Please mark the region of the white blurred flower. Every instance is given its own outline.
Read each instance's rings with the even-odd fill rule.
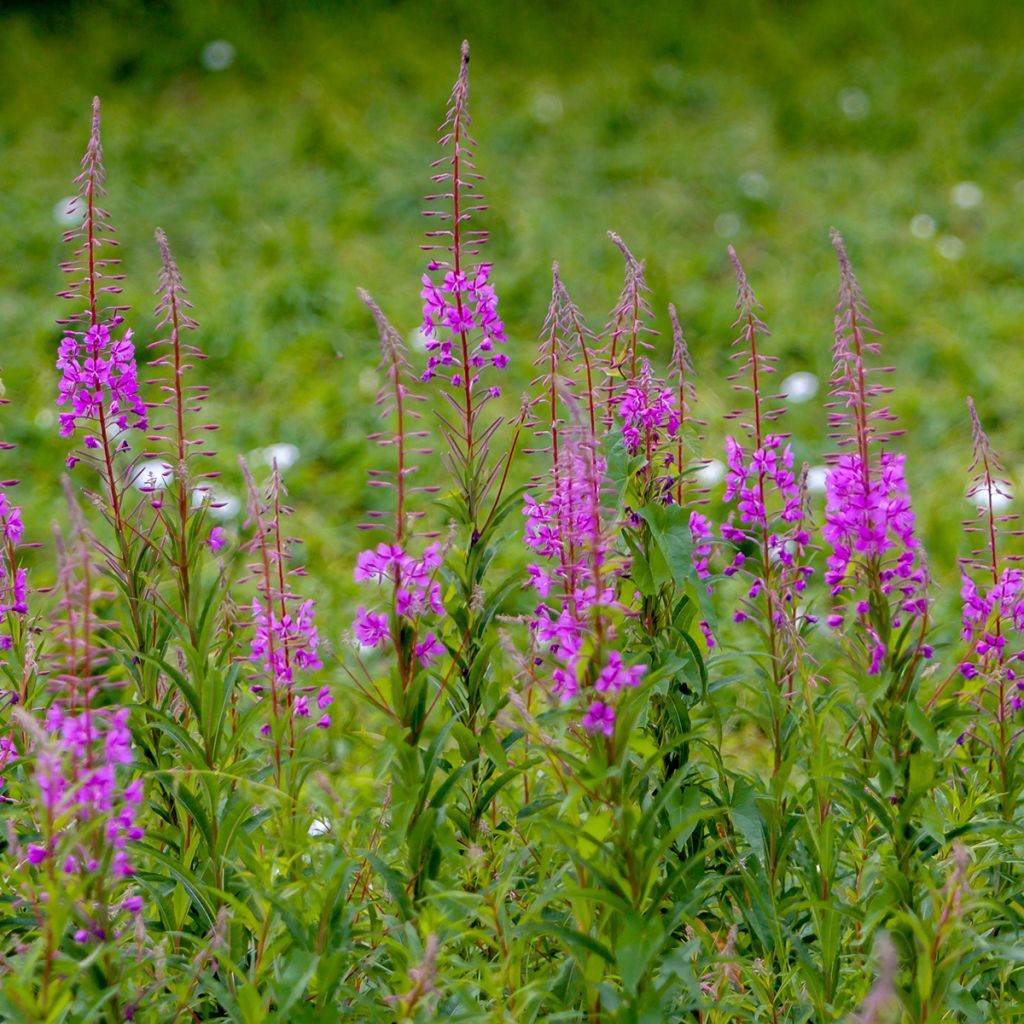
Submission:
[[[363,396],[371,397],[376,395],[379,389],[379,380],[377,372],[369,368],[365,368],[360,373],[358,379],[358,389]]]
[[[198,510],[210,504],[213,499],[213,490],[208,486],[197,486],[192,489],[191,496],[191,506],[193,510]]]
[[[870,100],[863,89],[856,87],[844,88],[839,94],[838,99],[839,108],[847,119],[854,121],[862,120],[867,117],[870,111]]]
[[[562,99],[555,93],[540,93],[534,99],[532,105],[532,113],[535,120],[542,124],[552,124],[561,119],[564,109]]]
[[[953,204],[963,209],[972,209],[980,206],[983,200],[983,191],[977,183],[970,181],[963,181],[954,185],[951,191],[951,199]]]
[[[272,467],[276,464],[278,471],[283,472],[295,464],[300,455],[300,450],[296,445],[289,443],[275,443],[262,449],[259,456],[266,466]]]
[[[739,216],[732,212],[726,212],[719,215],[714,222],[714,230],[717,235],[725,240],[736,236],[742,228],[742,222]]]
[[[71,225],[82,223],[86,209],[77,195],[60,199],[53,207],[53,217],[58,224]]]
[[[942,235],[936,243],[936,251],[944,258],[951,261],[959,260],[963,256],[965,249],[965,244],[960,238],[954,235]]]
[[[430,340],[421,327],[415,329],[408,335],[407,342],[411,348],[420,351],[425,351],[427,342]]]
[[[44,429],[52,426],[56,419],[54,411],[48,407],[44,407],[39,410],[34,418],[34,422],[36,426]]]
[[[221,521],[225,521],[235,518],[241,510],[241,500],[233,494],[218,492],[212,492],[210,497],[209,514],[214,518]]]
[[[792,374],[783,380],[781,386],[781,394],[790,402],[799,404],[807,401],[817,393],[819,385],[819,380],[815,374],[805,371],[799,371]]]
[[[808,468],[806,483],[807,489],[809,493],[824,493],[826,489],[826,485],[829,469],[823,465],[816,465]]]
[[[695,476],[699,484],[704,487],[710,487],[715,485],[723,479],[725,474],[725,466],[720,460],[712,459],[696,471]]]
[[[154,460],[148,460],[140,463],[136,466],[130,482],[137,489],[141,491],[152,491],[161,490],[167,487],[173,478],[173,470],[170,464],[162,461]]]
[[[749,171],[741,175],[738,182],[741,191],[750,198],[761,199],[767,195],[769,190],[769,183],[766,177],[761,173],[757,171]]]
[[[1005,511],[1012,503],[1012,494],[1006,491],[994,491],[991,496],[991,511],[997,513]],[[983,488],[968,498],[980,510],[988,510],[990,506],[989,501],[989,493],[987,488]]]
[[[329,833],[332,827],[330,822],[326,819],[317,818],[311,823],[308,829],[308,835],[312,837],[320,836]]]
[[[225,40],[213,40],[203,48],[201,59],[204,68],[211,71],[219,71],[226,70],[234,61],[236,53],[235,48],[231,43]]]
[[[928,214],[920,213],[914,216],[910,222],[910,230],[912,235],[917,238],[925,240],[933,237],[936,230],[936,224],[934,219]]]

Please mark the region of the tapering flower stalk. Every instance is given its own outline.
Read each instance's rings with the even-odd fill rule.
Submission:
[[[641,350],[649,350],[653,347],[646,336],[658,333],[648,324],[653,315],[647,295],[649,291],[645,278],[645,265],[635,257],[620,237],[615,232],[609,232],[608,237],[621,253],[625,264],[624,285],[604,331],[606,341],[602,351],[603,369],[606,375],[604,424],[607,430],[613,425],[619,382],[629,383],[636,378],[638,370],[638,356]]]
[[[565,431],[558,470],[552,469],[550,495],[540,503],[527,494],[524,509],[526,518],[525,541],[547,564],[529,565],[530,583],[541,598],[530,624],[535,645],[546,652],[552,664],[549,692],[564,703],[575,702],[581,694],[586,707],[580,723],[585,731],[612,737],[615,723],[615,698],[623,688],[637,686],[646,666],[625,666],[621,653],[609,647],[617,636],[609,614],[617,605],[614,586],[616,572],[610,563],[611,548],[602,506],[604,462],[584,430],[576,423]]]
[[[1013,527],[1020,516],[1000,511],[1000,505],[1013,497],[1000,460],[982,426],[972,398],[967,399],[972,425],[973,456],[970,469],[972,477],[966,497],[976,505],[976,515],[962,522],[965,534],[982,534],[981,543],[961,559],[963,612],[961,636],[969,648],[959,668],[965,680],[964,697],[976,710],[980,720],[962,733],[958,741],[963,746],[968,740],[986,750],[997,770],[1001,812],[1008,821],[1014,814],[1019,789],[1018,758],[1012,754],[1024,731],[1020,713],[1024,710],[1024,677],[1017,666],[1024,660],[1024,571],[1018,565],[1022,556],[1004,552],[1006,539],[1021,536],[1022,531]]]
[[[332,701],[331,688],[302,682],[304,674],[321,668],[318,631],[314,621],[314,602],[295,593],[291,587],[291,578],[306,575],[302,566],[288,566],[296,540],[285,536],[282,527],[283,517],[290,512],[281,502],[283,486],[275,463],[265,494],[261,494],[244,460],[239,458],[247,484],[250,518],[255,532],[247,547],[254,559],[249,567],[256,582],[257,595],[251,604],[251,627],[253,632],[249,660],[258,666],[259,674],[250,689],[258,699],[262,699],[269,683],[271,721],[261,726],[261,734],[273,740],[275,769],[278,785],[282,785],[283,731],[287,734],[287,755],[294,755],[299,731],[309,722],[319,728],[327,728],[332,720],[325,710]]]
[[[30,706],[30,687],[35,678],[34,663],[35,653],[28,641],[26,628],[28,611],[28,574],[20,559],[19,550],[23,547],[24,527],[21,508],[13,503],[6,492],[18,485],[17,479],[0,480],[0,581],[0,615],[3,619],[5,628],[0,634],[0,652],[13,652],[9,657],[0,656],[0,664],[12,685],[10,701],[24,707]],[[0,453],[15,449],[14,444],[0,441]],[[8,399],[0,397],[0,406],[10,404]]]
[[[385,381],[376,398],[375,404],[383,421],[394,417],[394,429],[375,432],[367,437],[380,447],[393,451],[394,468],[376,466],[370,470],[370,487],[392,489],[395,495],[394,513],[377,509],[367,510],[368,523],[360,524],[361,530],[373,530],[384,526],[389,518],[393,519],[390,529],[395,544],[402,545],[409,535],[413,524],[424,517],[425,512],[410,505],[411,496],[436,494],[440,489],[437,485],[410,485],[407,479],[420,471],[414,460],[431,455],[433,450],[424,443],[429,436],[428,432],[417,427],[423,416],[417,409],[426,399],[414,391],[414,378],[403,339],[367,291],[358,288],[358,295],[372,314],[380,336],[381,354],[380,370]]]
[[[99,205],[106,192],[100,128],[100,106],[98,98],[93,101],[92,128],[81,171],[75,182],[78,191],[74,212],[82,214],[82,223],[66,232],[64,241],[80,243],[70,260],[61,265],[62,272],[78,276],[60,296],[86,306],[58,323],[66,329],[57,364],[62,373],[59,405],[70,405],[70,411],[60,414],[61,436],[72,436],[79,428],[89,431],[83,435],[83,447],[67,457],[69,468],[86,459],[97,467],[107,487],[113,523],[119,535],[123,533],[120,487],[114,469],[114,454],[128,449],[127,435],[132,428],[146,428],[146,408],[139,397],[132,331],[127,330],[119,341],[111,333],[123,323],[126,306],[117,304],[102,306],[104,296],[121,294],[120,260],[100,255],[103,248],[118,245],[109,213]]]
[[[552,266],[552,292],[541,333],[539,352],[533,363],[539,372],[530,384],[534,405],[543,406],[546,415],[537,417],[538,423],[534,431],[535,435],[548,441],[542,450],[549,454],[553,466],[557,468],[559,461],[559,431],[564,419],[561,413],[559,393],[572,390],[575,383],[569,375],[572,369],[568,356],[568,341],[565,335],[565,293],[560,279],[558,262]]]
[[[59,415],[61,436],[70,437],[81,431],[81,444],[66,458],[69,469],[82,461],[94,467],[103,481],[105,513],[115,536],[114,551],[103,549],[109,570],[124,586],[136,649],[143,652],[152,646],[156,630],[145,605],[152,579],[138,555],[138,545],[149,541],[138,529],[131,511],[125,508],[123,482],[115,466],[118,456],[128,452],[133,431],[147,429],[147,408],[139,393],[135,349],[130,328],[117,338],[128,307],[117,302],[122,278],[119,259],[104,255],[104,249],[118,245],[109,214],[100,204],[106,192],[100,128],[100,104],[95,98],[89,142],[75,183],[77,190],[75,213],[82,215],[82,224],[65,232],[65,241],[78,244],[71,259],[60,268],[75,278],[60,296],[83,306],[58,323],[65,329],[56,364],[62,375],[58,405],[71,407]],[[146,699],[152,699],[153,674],[146,665],[133,672]],[[129,464],[128,475],[132,478],[135,469]],[[112,304],[102,305],[111,296]]]
[[[566,381],[578,392],[581,385],[587,410],[586,424],[592,440],[597,440],[597,404],[599,397],[599,382],[594,378],[598,368],[594,363],[592,352],[599,340],[587,326],[582,314],[570,296],[555,264],[555,284],[558,294],[557,302],[561,323],[561,329],[568,358],[575,365],[572,371],[565,374]]]
[[[207,386],[187,383],[186,376],[205,355],[195,344],[186,341],[184,332],[193,332],[199,326],[191,314],[192,307],[165,233],[158,228],[155,237],[161,258],[156,305],[157,331],[166,329],[167,335],[149,344],[158,354],[149,367],[164,371],[164,375],[149,380],[166,397],[151,408],[155,416],[166,409],[167,420],[150,424],[147,441],[160,447],[145,454],[150,458],[168,458],[172,465],[169,482],[174,520],[167,515],[162,501],[157,502],[159,515],[166,529],[170,547],[168,557],[175,569],[182,609],[192,645],[197,643],[198,628],[193,579],[200,548],[193,535],[202,522],[210,496],[208,481],[220,475],[212,472],[196,473],[192,464],[197,457],[211,458],[214,453],[198,433],[216,431],[217,425],[207,423],[194,424],[191,419],[199,413],[208,393]]]
[[[831,425],[841,453],[834,457],[826,482],[825,539],[832,547],[825,579],[837,601],[828,623],[837,630],[845,622],[845,597],[860,590],[861,598],[856,605],[857,622],[870,652],[869,674],[879,674],[886,665],[894,665],[900,651],[893,649],[894,640],[905,622],[917,617],[925,625],[927,614],[926,580],[904,473],[905,458],[884,448],[898,433],[888,426],[895,418],[887,407],[874,405],[874,399],[890,394],[891,388],[874,382],[874,376],[892,369],[868,366],[868,357],[878,355],[881,346],[871,338],[877,333],[839,233],[833,230],[832,241],[839,261],[840,291],[835,320],[834,366],[831,390]],[[916,656],[929,657],[931,649],[918,640]]]
[[[701,443],[704,439],[702,431],[707,423],[695,416],[694,409],[696,403],[695,370],[675,305],[670,303],[668,309],[672,329],[673,345],[669,376],[674,390],[675,406],[679,427],[676,433],[673,463],[676,476],[674,492],[675,503],[681,507],[685,505],[702,505],[707,503],[707,490],[694,486],[693,476],[687,474],[686,431],[688,426],[692,431],[692,442]]]
[[[389,541],[360,553],[355,571],[355,581],[389,585],[390,592],[385,612],[360,607],[353,627],[359,645],[368,648],[390,648],[396,655],[402,697],[401,706],[390,709],[407,728],[417,732],[423,725],[413,719],[420,703],[412,694],[417,673],[438,661],[445,649],[435,632],[425,628],[432,619],[441,619],[445,613],[438,574],[442,560],[441,545],[432,542],[419,560],[408,553],[413,534],[411,527],[425,513],[408,505],[409,496],[436,493],[436,485],[409,486],[407,481],[417,470],[411,459],[432,453],[423,444],[427,431],[410,429],[421,416],[414,406],[423,399],[413,392],[411,373],[401,336],[365,290],[358,292],[373,316],[380,336],[384,383],[376,401],[384,423],[393,418],[394,428],[372,434],[370,439],[392,452],[393,467],[377,465],[370,472],[372,487],[393,489],[395,497],[394,519]],[[387,525],[388,513],[370,510],[364,529],[379,529]],[[356,680],[363,694],[372,697],[373,683]]]
[[[427,232],[428,244],[423,248],[434,254],[423,277],[423,328],[429,355],[423,381],[442,376],[448,384],[447,397],[459,414],[460,425],[444,430],[450,445],[452,465],[462,479],[465,495],[467,520],[476,525],[487,486],[480,476],[494,424],[478,432],[478,419],[485,402],[500,395],[500,388],[481,379],[485,367],[504,369],[509,359],[501,347],[506,341],[505,328],[497,312],[498,298],[490,279],[492,264],[475,260],[488,237],[488,232],[468,227],[473,215],[487,209],[479,189],[484,177],[476,171],[473,154],[475,142],[470,133],[469,96],[469,44],[463,42],[460,70],[451,94],[447,115],[440,129],[440,144],[451,152],[434,162],[433,182],[446,190],[425,197],[437,206],[424,212],[448,226]]]
[[[770,333],[758,313],[760,307],[734,249],[728,249],[737,278],[737,319],[733,325],[741,331],[733,343],[732,358],[739,368],[729,377],[735,390],[748,398],[750,406],[727,413],[727,419],[736,420],[748,439],[746,447],[730,435],[726,439],[726,502],[738,499],[738,526],[729,522],[722,527],[722,537],[739,547],[725,574],[744,576],[751,582],[733,617],[738,623],[755,616],[764,632],[769,660],[772,741],[776,772],[781,767],[783,755],[782,730],[784,707],[780,701],[792,693],[787,654],[780,632],[781,619],[793,616],[798,595],[805,589],[812,569],[804,563],[804,552],[811,538],[802,525],[804,503],[794,465],[794,455],[785,435],[770,429],[783,410],[767,386],[778,359],[763,352],[758,340]],[[755,567],[751,569],[739,545],[753,544],[757,552]]]

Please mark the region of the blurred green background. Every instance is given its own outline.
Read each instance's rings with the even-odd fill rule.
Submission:
[[[973,394],[1014,479],[1024,470],[1024,426],[1019,411],[1024,269],[1024,6],[1013,2],[573,3],[218,3],[170,0],[159,4],[8,4],[0,10],[0,338],[8,405],[0,430],[20,447],[13,455],[30,535],[45,540],[60,509],[58,475],[67,449],[55,428],[58,262],[65,256],[59,215],[87,139],[91,96],[102,96],[110,208],[122,242],[132,323],[143,343],[153,338],[152,295],[158,264],[152,229],[166,228],[194,302],[204,349],[225,492],[241,495],[236,459],[282,442],[299,448],[286,480],[316,576],[308,585],[327,604],[348,606],[360,511],[372,500],[364,472],[380,455],[363,438],[375,425],[377,341],[354,288],[367,286],[405,334],[417,325],[423,195],[463,36],[473,43],[471,110],[492,211],[483,217],[515,363],[504,397],[508,412],[516,409],[547,302],[552,259],[595,328],[601,327],[621,285],[621,259],[605,238],[612,227],[646,260],[661,330],[669,300],[678,305],[696,361],[712,456],[731,397],[724,382],[735,293],[725,245],[736,245],[766,312],[782,374],[813,373],[820,389],[787,417],[803,458],[820,463],[837,275],[827,229],[842,229],[897,373],[894,404],[905,425],[911,485],[938,581],[953,580],[970,444],[964,395]]]

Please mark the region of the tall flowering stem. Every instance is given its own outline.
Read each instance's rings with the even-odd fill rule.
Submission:
[[[675,503],[680,506],[706,504],[706,490],[694,486],[692,476],[687,476],[684,469],[688,461],[686,449],[686,432],[689,427],[692,433],[692,442],[699,443],[705,439],[702,432],[707,423],[695,416],[694,409],[696,403],[695,372],[692,360],[676,308],[673,304],[669,304],[668,309],[672,329],[673,345],[669,376],[674,392],[675,406],[680,426],[676,433],[673,466],[677,477],[674,492]]]
[[[736,555],[724,573],[745,577],[749,582],[747,593],[733,617],[740,623],[754,615],[761,620],[767,643],[773,689],[773,742],[777,771],[781,766],[782,749],[781,736],[783,707],[777,701],[791,692],[787,658],[780,630],[782,618],[795,616],[797,596],[805,589],[812,570],[805,563],[805,552],[811,537],[803,526],[804,504],[794,464],[794,455],[786,435],[771,429],[784,410],[767,387],[778,358],[765,354],[759,340],[770,333],[758,312],[760,308],[735,250],[729,249],[737,280],[737,319],[733,326],[741,331],[733,343],[732,358],[738,368],[729,378],[735,390],[747,399],[745,406],[726,415],[738,424],[746,440],[726,436],[726,502],[737,501],[737,522],[723,524],[722,537],[737,546]],[[749,567],[742,548],[753,545],[757,554],[754,568]]]
[[[445,614],[439,572],[442,561],[441,544],[431,542],[419,559],[409,553],[414,536],[410,526],[425,514],[409,505],[409,497],[438,492],[436,485],[409,486],[407,480],[418,470],[412,459],[432,453],[424,444],[428,432],[412,428],[421,417],[415,406],[424,400],[412,390],[412,377],[401,336],[366,291],[358,291],[373,316],[380,338],[382,357],[381,368],[386,381],[376,400],[384,424],[391,420],[393,428],[374,433],[370,439],[389,451],[393,465],[377,465],[369,471],[371,487],[393,489],[395,498],[394,523],[388,530],[388,513],[370,510],[363,530],[386,529],[390,539],[360,553],[354,575],[356,582],[373,584],[390,590],[383,608],[360,606],[353,627],[357,642],[362,648],[394,651],[400,683],[399,700],[388,707],[369,677],[355,682],[373,704],[395,716],[414,736],[423,727],[425,700],[417,684],[421,671],[437,663],[446,650],[435,632]]]
[[[250,568],[258,592],[251,605],[252,638],[249,659],[258,669],[250,688],[259,701],[269,692],[271,720],[261,727],[261,734],[272,739],[278,785],[282,784],[283,752],[294,755],[298,736],[312,726],[323,729],[332,723],[326,709],[332,701],[331,688],[314,684],[305,677],[321,667],[318,630],[314,620],[315,608],[313,600],[303,598],[292,590],[291,579],[306,575],[302,566],[288,566],[296,540],[283,534],[282,519],[289,511],[281,502],[283,486],[275,463],[267,491],[261,494],[243,458],[239,460],[247,483],[250,519],[255,531],[247,549],[253,558]]]
[[[429,355],[423,381],[439,377],[447,384],[445,395],[458,414],[459,424],[450,424],[441,417],[451,450],[451,466],[464,483],[467,522],[476,523],[488,484],[480,476],[494,422],[478,432],[478,419],[485,403],[500,394],[500,387],[484,382],[484,369],[504,370],[509,358],[501,348],[507,340],[504,325],[497,312],[498,300],[491,278],[492,264],[477,259],[488,236],[486,231],[468,227],[474,214],[487,210],[480,188],[483,176],[476,171],[473,153],[475,142],[470,133],[469,96],[469,44],[463,42],[460,70],[451,94],[447,115],[440,129],[440,144],[451,152],[434,162],[433,182],[443,190],[425,197],[433,206],[424,213],[446,226],[427,232],[428,243],[424,248],[433,254],[423,278],[423,330]]]
[[[559,266],[556,261],[553,265],[553,289],[549,317],[553,312],[556,316],[561,345],[562,382],[565,388],[576,395],[578,402],[585,402],[587,411],[586,424],[591,438],[596,440],[598,436],[597,422],[598,418],[597,407],[599,384],[596,379],[599,369],[596,359],[597,337],[587,325],[584,317],[572,299],[560,274]]]
[[[635,687],[646,670],[645,666],[625,666],[621,653],[613,648],[617,632],[610,613],[618,607],[615,595],[616,570],[611,563],[611,544],[601,500],[606,463],[579,424],[566,431],[558,465],[552,469],[549,495],[539,502],[528,494],[525,499],[525,542],[542,560],[528,566],[530,584],[542,601],[536,606],[530,624],[535,648],[548,652],[546,658],[552,665],[548,692],[563,703],[582,703],[586,710],[579,721],[585,732],[614,736],[616,698],[624,688]]]
[[[558,263],[554,262],[552,269],[552,292],[541,334],[538,354],[533,363],[538,372],[531,382],[531,390],[535,392],[532,404],[544,407],[544,415],[537,417],[539,424],[534,431],[536,436],[546,439],[547,443],[542,450],[550,455],[552,465],[557,467],[559,460],[559,430],[564,421],[559,393],[573,388],[574,382],[568,375],[572,370],[569,354],[569,342],[566,336],[565,293],[561,280]]]
[[[7,492],[19,483],[13,479],[0,480],[0,613],[5,627],[0,634],[0,664],[12,685],[12,689],[5,699],[0,695],[0,707],[8,702],[26,707],[30,700],[30,687],[35,677],[32,665],[35,652],[28,649],[27,625],[29,591],[27,570],[21,563],[19,552],[23,546],[24,528],[21,508],[10,499]],[[0,452],[12,451],[16,445],[0,440]],[[10,404],[8,399],[0,397],[0,406]],[[1,652],[13,652],[9,656]]]
[[[414,377],[402,338],[367,291],[358,288],[359,296],[373,316],[380,337],[381,353],[380,370],[386,380],[375,401],[382,420],[386,421],[393,417],[394,429],[372,433],[368,438],[382,448],[392,450],[394,459],[394,468],[376,466],[370,470],[370,487],[393,489],[395,503],[391,531],[395,544],[402,544],[410,531],[411,525],[424,516],[424,512],[411,505],[409,499],[415,495],[436,494],[440,488],[436,485],[411,485],[408,479],[419,471],[414,459],[432,455],[432,449],[424,443],[430,434],[417,426],[423,417],[417,407],[426,400],[414,390]],[[388,512],[371,508],[366,514],[369,522],[360,525],[361,530],[372,530],[384,525],[390,516]]]
[[[980,720],[960,735],[958,742],[963,747],[968,740],[986,750],[998,769],[1001,810],[1007,821],[1013,817],[1019,788],[1018,757],[1012,753],[1024,732],[1024,679],[1018,666],[1024,659],[1024,572],[1018,565],[1022,556],[1004,552],[1005,540],[1023,535],[1014,525],[1020,516],[998,510],[1013,497],[1003,467],[982,426],[972,399],[968,399],[973,442],[972,475],[967,497],[977,507],[977,514],[962,523],[966,535],[980,535],[980,542],[961,560],[962,638],[969,649],[959,668],[964,678],[964,697],[976,710]]]
[[[904,472],[905,456],[885,450],[888,443],[899,434],[889,426],[895,419],[887,406],[877,404],[876,398],[887,396],[892,389],[875,381],[875,375],[889,373],[892,368],[869,366],[868,358],[879,354],[878,334],[847,255],[841,234],[833,230],[832,241],[839,261],[840,291],[836,314],[830,421],[839,451],[827,476],[824,537],[831,547],[825,579],[836,601],[828,624],[838,630],[845,622],[846,598],[859,593],[855,607],[856,619],[869,654],[868,674],[875,675],[898,662],[900,651],[892,649],[904,624],[917,618],[923,633],[927,620],[926,579]],[[930,647],[918,640],[912,660],[930,656]]]
[[[115,626],[100,613],[112,596],[103,586],[94,553],[97,544],[88,529],[65,477],[71,528],[66,536],[57,532],[57,606],[50,628],[50,645],[42,664],[54,696],[41,726],[26,717],[35,787],[34,803],[39,815],[39,839],[27,847],[28,863],[36,868],[39,885],[49,893],[48,899],[68,899],[79,925],[72,938],[79,944],[113,943],[128,930],[144,905],[128,888],[134,871],[129,844],[143,837],[138,820],[143,798],[142,782],[131,778],[132,738],[127,726],[129,709],[117,703],[118,683],[109,674],[118,657],[106,640]],[[44,938],[50,958],[60,941],[45,910]],[[100,961],[109,984],[116,980],[116,971],[108,949]],[[50,981],[44,973],[44,991]]]
[[[90,138],[75,185],[78,189],[73,212],[82,216],[81,224],[65,232],[65,241],[77,244],[72,258],[60,268],[74,280],[60,295],[81,307],[59,323],[65,329],[56,364],[61,373],[58,406],[68,409],[59,414],[61,437],[80,437],[80,443],[66,459],[69,469],[82,461],[96,469],[104,486],[104,512],[114,532],[114,550],[102,549],[110,572],[124,588],[137,651],[152,648],[156,631],[145,604],[153,576],[138,549],[150,541],[138,530],[132,511],[125,508],[123,481],[115,465],[118,456],[129,452],[133,431],[147,429],[149,412],[138,391],[138,372],[132,330],[122,328],[127,307],[116,302],[121,290],[120,260],[103,253],[117,244],[109,213],[100,205],[105,194],[99,99],[94,101]],[[148,700],[153,697],[154,673],[146,666],[136,666],[139,686]],[[131,463],[126,469],[130,481],[136,471]]]
[[[607,382],[605,386],[605,410],[604,419],[606,430],[613,425],[618,383],[634,381],[638,372],[638,359],[642,351],[650,351],[653,347],[647,336],[658,333],[649,325],[653,315],[648,297],[649,289],[646,283],[644,263],[636,258],[622,239],[615,232],[609,232],[608,237],[622,255],[625,263],[623,288],[604,331],[605,343],[602,354]]]
[[[127,307],[119,304],[103,305],[105,297],[121,294],[120,260],[100,253],[118,244],[109,214],[100,204],[106,193],[100,129],[100,103],[94,98],[91,134],[76,182],[77,194],[73,212],[82,216],[81,224],[67,231],[63,240],[77,244],[71,260],[62,263],[61,270],[75,278],[60,296],[85,306],[59,322],[65,331],[56,367],[62,371],[59,404],[70,409],[60,414],[61,436],[69,437],[83,430],[82,447],[68,457],[69,468],[84,459],[96,465],[107,485],[112,515],[118,532],[122,529],[121,497],[114,469],[114,454],[128,449],[127,436],[131,428],[146,428],[146,409],[138,395],[136,363],[131,329],[116,339],[114,332],[122,325]]]
[[[198,325],[190,313],[192,307],[164,230],[158,229],[155,236],[161,260],[157,292],[157,330],[166,330],[166,336],[149,344],[158,354],[149,366],[164,373],[148,382],[165,396],[151,408],[156,421],[150,425],[147,441],[160,447],[146,453],[149,458],[167,457],[172,461],[171,486],[175,518],[173,522],[164,514],[162,501],[156,501],[166,526],[171,549],[170,558],[175,567],[182,605],[193,646],[197,639],[193,578],[199,545],[190,542],[193,525],[199,526],[210,495],[208,481],[219,475],[211,472],[196,473],[191,466],[197,457],[211,458],[214,454],[201,434],[219,429],[215,424],[191,422],[200,411],[209,389],[203,385],[186,383],[186,376],[205,355],[200,348],[186,340],[186,332],[196,331]]]

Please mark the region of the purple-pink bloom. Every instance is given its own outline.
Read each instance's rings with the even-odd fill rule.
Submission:
[[[81,337],[69,333],[61,340],[56,366],[62,373],[59,389],[58,405],[69,406],[71,411],[60,414],[60,432],[63,437],[71,436],[76,430],[100,420],[101,414],[112,420],[120,432],[130,428],[144,430],[147,425],[147,409],[138,392],[138,378],[132,332],[129,328],[119,340],[110,331],[124,321],[118,315],[109,323],[91,325]]]
[[[427,633],[423,640],[415,646],[414,653],[424,667],[428,667],[440,659],[444,652],[444,647],[433,633]]]
[[[387,616],[381,613],[369,612],[363,607],[359,607],[353,626],[356,637],[360,644],[367,647],[377,647],[387,642],[390,638],[390,629]]]
[[[593,733],[599,732],[608,737],[613,735],[616,716],[614,707],[596,699],[589,705],[582,721],[583,728],[588,732]]]

